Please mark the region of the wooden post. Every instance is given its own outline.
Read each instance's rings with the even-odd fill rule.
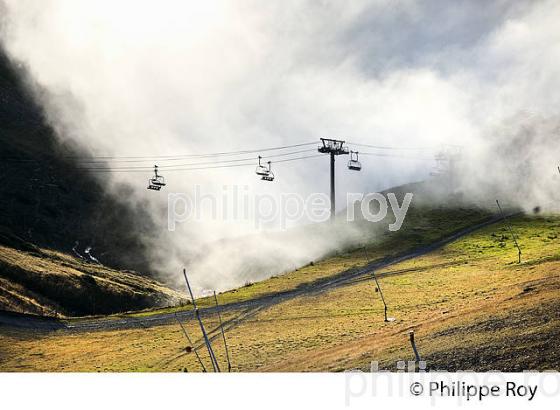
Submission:
[[[421,359],[416,346],[415,343],[414,332],[412,329],[409,333],[410,342],[414,353],[416,362],[420,363]]]

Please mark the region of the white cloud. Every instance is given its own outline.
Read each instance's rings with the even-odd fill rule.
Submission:
[[[466,174],[470,186],[479,186],[482,180],[509,186],[518,177],[505,171],[496,142],[507,145],[508,137],[524,125],[511,119],[528,110],[546,118],[557,117],[560,59],[558,21],[560,5],[555,2],[484,2],[484,6],[471,3],[388,1],[331,2],[185,1],[41,1],[4,0],[7,16],[2,38],[12,57],[24,63],[38,85],[48,91],[47,109],[62,138],[75,138],[95,154],[130,155],[160,155],[224,151],[289,144],[331,135],[376,145],[431,146],[443,143],[461,144],[476,154]],[[274,184],[257,184],[250,168],[167,174],[169,191],[188,191],[196,182],[218,192],[224,184],[250,184],[256,193],[327,191],[327,158],[275,166],[278,177]],[[350,191],[380,189],[428,175],[432,163],[364,158],[364,171],[360,175],[339,173],[339,184]],[[169,241],[177,255],[196,253],[199,266],[213,265],[201,252],[202,246],[224,236],[254,233],[251,225],[216,222],[189,225],[180,237]],[[538,140],[528,166],[545,173],[554,168],[551,152],[557,152],[556,138],[527,138],[519,140],[520,147]],[[321,255],[340,243],[328,240],[305,252],[289,247],[275,261],[270,273]],[[230,285],[239,282],[248,259],[241,258],[223,269]],[[254,245],[261,259],[270,259],[283,245],[260,238]],[[144,174],[113,174],[114,178],[136,185],[138,197],[146,197]],[[548,198],[552,185],[528,181],[522,185],[536,187],[524,191],[522,197]],[[552,126],[534,126],[537,133],[551,133]],[[164,194],[155,200],[154,209],[165,204]],[[504,131],[503,124],[515,124],[514,130]]]

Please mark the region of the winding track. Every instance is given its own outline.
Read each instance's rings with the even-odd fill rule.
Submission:
[[[253,316],[259,311],[287,300],[302,296],[317,294],[327,290],[346,285],[360,278],[364,278],[373,271],[427,254],[477,230],[501,221],[502,217],[494,217],[456,232],[430,245],[396,256],[374,261],[360,268],[354,268],[339,273],[333,277],[323,279],[310,283],[301,285],[294,289],[263,296],[250,300],[232,303],[221,306],[222,311],[238,310],[242,312],[239,316],[224,323],[224,330],[229,329]],[[144,328],[176,322],[175,314],[179,319],[184,320],[193,317],[193,310],[174,313],[164,313],[143,317],[109,317],[103,318],[62,320],[5,312],[0,312],[0,325],[47,331],[55,330],[80,331],[112,330],[138,328]],[[201,315],[216,313],[216,307],[200,308]],[[212,329],[209,333],[216,337],[218,329]]]

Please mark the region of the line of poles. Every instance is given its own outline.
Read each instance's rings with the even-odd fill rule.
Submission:
[[[186,269],[182,269],[184,277],[194,310],[195,317],[199,325],[212,365],[214,372],[219,372],[221,371],[210,340],[208,336],[203,323],[187,276]],[[214,290],[213,296],[217,313],[221,335],[224,345],[228,372],[231,372],[231,361],[221,315],[221,308],[219,304],[216,292]],[[388,307],[384,297],[383,292],[374,270],[372,270],[371,274],[376,286],[376,292],[379,292],[384,308],[384,322],[392,322],[396,319],[388,317]],[[201,367],[203,372],[208,372],[202,360],[186,329],[179,319],[176,313],[175,317],[180,326],[185,337],[192,348]],[[521,263],[521,249],[517,240],[517,237],[508,221],[498,200],[496,201],[499,211],[509,231],[518,250],[519,263]],[[417,363],[421,361],[414,339],[414,331],[410,331],[409,337]],[[363,249],[367,265],[370,260],[366,246]]]
[[[221,370],[209,337],[204,326],[193,292],[188,279],[186,269],[183,269],[183,274],[191,301],[193,308],[195,317],[199,325],[203,340],[208,352],[212,367],[214,372],[221,372]],[[227,363],[227,368],[228,372],[231,372],[231,361],[221,315],[221,309],[219,305],[216,292],[214,290],[213,294],[219,322],[220,328],[225,350]],[[177,314],[174,315],[181,328],[183,333],[189,344],[186,351],[188,352],[189,346],[193,350],[204,373],[208,371],[197,349],[184,326],[181,322]]]

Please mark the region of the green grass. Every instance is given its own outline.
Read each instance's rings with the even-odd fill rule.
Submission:
[[[370,227],[368,222],[361,222],[365,228],[364,233],[364,241],[367,257],[363,247],[337,252],[323,259],[282,275],[278,275],[262,281],[246,285],[220,294],[219,299],[220,304],[240,302],[295,289],[335,275],[349,269],[361,267],[371,261],[401,254],[430,244],[446,237],[452,233],[488,219],[492,215],[485,210],[473,208],[459,208],[411,206],[401,230],[394,232],[390,232],[385,225],[374,224]],[[170,313],[191,309],[191,305],[181,306],[130,313],[131,316],[144,317],[161,313]],[[196,302],[202,307],[214,305],[213,298],[201,298]]]
[[[513,228],[513,232],[518,238],[518,242],[522,252],[522,262],[526,263],[537,258],[543,257],[542,250],[546,248],[550,252],[550,245],[558,245],[560,222],[556,216],[519,216],[508,220]],[[512,263],[517,263],[517,249],[505,222],[501,222],[493,227],[477,232],[464,241],[450,245],[450,249],[460,252],[467,252],[474,257],[481,255]],[[559,255],[557,251],[543,256],[548,257]]]
[[[392,266],[378,273],[389,307],[389,313],[398,320],[390,325],[383,322],[383,306],[371,280],[362,280],[312,296],[302,296],[276,304],[238,322],[227,334],[235,371],[339,371],[354,368],[368,369],[370,360],[379,360],[382,366],[394,370],[396,361],[411,359],[408,330],[415,329],[421,352],[439,369],[510,370],[559,368],[555,345],[549,341],[560,329],[557,312],[560,293],[560,263],[558,259],[558,242],[549,238],[560,234],[560,218],[555,216],[513,218],[511,223],[520,240],[526,259],[520,264],[514,263],[517,253],[506,237],[503,248],[495,238],[503,233],[504,226],[498,224],[482,229],[427,255]],[[176,324],[139,329],[75,333],[55,332],[44,334],[0,330],[0,370],[46,371],[180,371],[185,368],[195,372],[199,369],[194,355],[184,353],[185,340]],[[193,338],[200,339],[196,321],[190,320],[184,324]],[[215,315],[205,315],[204,320],[213,335],[218,320]],[[214,347],[222,364],[225,359],[219,337]],[[245,311],[228,311],[225,320],[243,317]],[[472,361],[480,353],[487,362]],[[515,350],[510,346],[515,339]]]

